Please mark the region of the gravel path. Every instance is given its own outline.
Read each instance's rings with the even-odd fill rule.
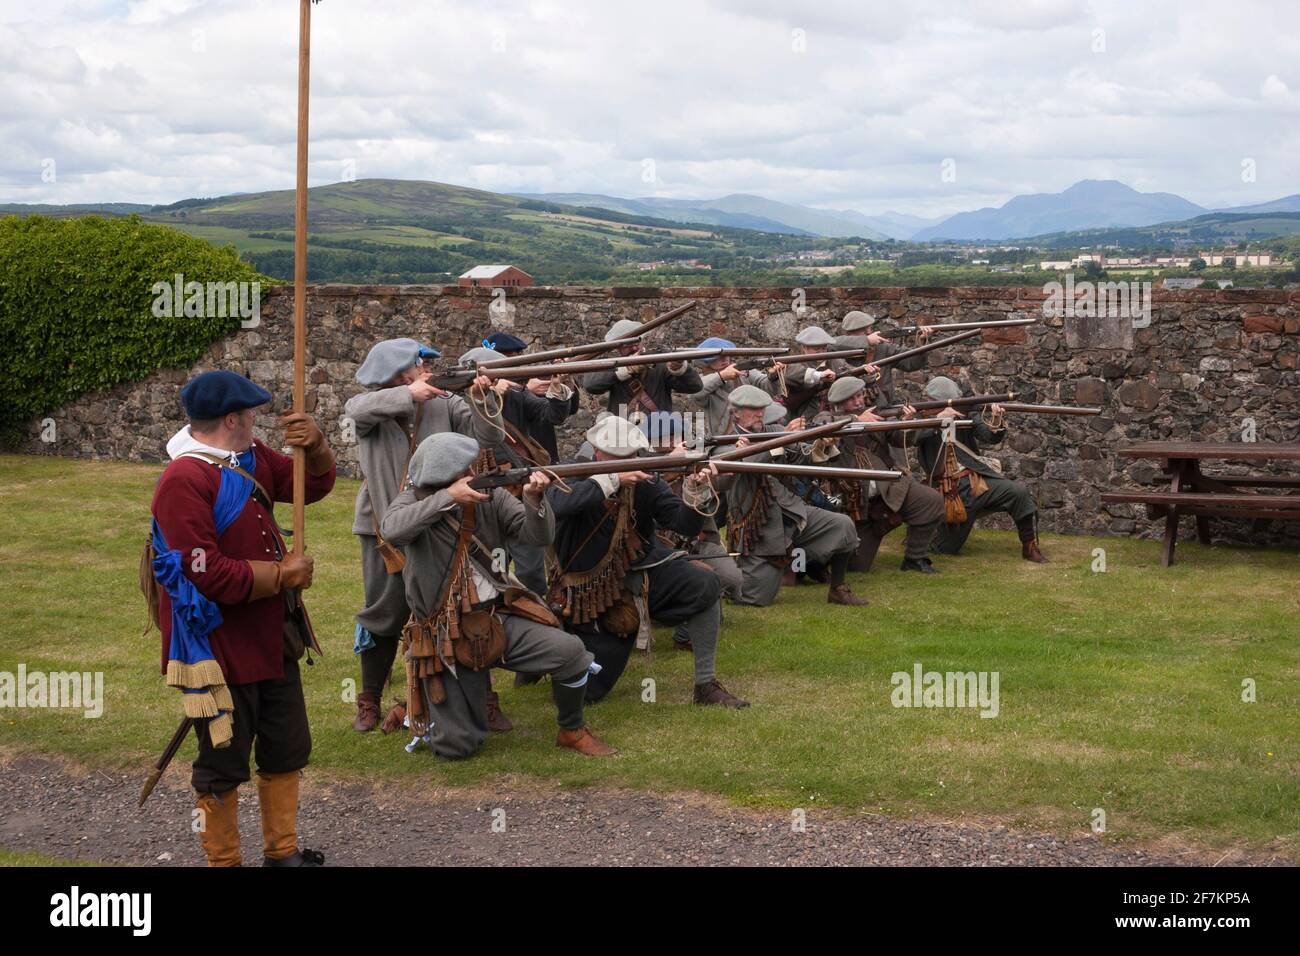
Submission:
[[[1102,865],[1203,864],[1224,856],[1111,847],[1091,837],[1068,838],[965,823],[923,822],[809,811],[804,832],[794,832],[790,812],[740,810],[712,797],[598,790],[541,792],[534,789],[503,791],[429,790],[415,797],[365,785],[314,781],[307,776],[299,832],[302,844],[323,851],[330,863],[353,865],[579,865],[591,862],[613,865]],[[197,865],[204,862],[197,835],[190,831],[192,809],[187,768],[171,768],[142,811],[136,805],[143,774],[89,770],[40,758],[14,757],[0,763],[0,846],[59,858],[146,865]],[[260,833],[254,788],[241,788],[241,824],[247,864],[259,862]],[[1222,862],[1265,863],[1287,861],[1233,853]]]

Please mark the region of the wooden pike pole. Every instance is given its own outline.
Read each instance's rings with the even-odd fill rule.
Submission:
[[[297,166],[294,256],[295,264],[294,291],[294,359],[293,412],[305,412],[305,372],[307,249],[308,132],[310,59],[310,30],[311,0],[300,0],[300,20],[297,134]],[[293,449],[293,548],[295,554],[302,555],[305,550],[305,450],[295,445]]]

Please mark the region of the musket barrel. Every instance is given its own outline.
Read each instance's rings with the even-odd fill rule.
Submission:
[[[620,348],[677,318],[694,307],[697,303],[692,300],[648,321],[633,335],[604,342],[557,348],[536,352],[503,357],[489,362],[479,363],[479,368],[502,368],[517,365],[533,365],[557,359],[602,353]]]
[[[791,444],[811,440],[828,435],[841,429],[854,420],[850,416],[829,423],[799,431],[782,433],[769,439],[738,448],[713,456],[712,461],[722,461],[744,459],[760,453]],[[771,433],[756,432],[752,437],[764,436]]]
[[[1011,401],[1016,397],[1016,393],[992,394],[969,396],[947,401],[921,401],[908,404],[919,411],[936,410],[949,407],[957,409],[975,407],[990,404],[998,404]],[[903,405],[893,405],[873,409],[877,414],[883,417],[892,417],[902,414]]]
[[[715,461],[719,473],[752,473],[861,480],[891,481],[901,479],[902,473],[896,470],[861,469],[820,465],[807,465],[729,460]]]
[[[1081,416],[1088,416],[1101,414],[1101,407],[1043,405],[1011,402],[1013,403],[1000,403],[1003,411],[1012,412]]]

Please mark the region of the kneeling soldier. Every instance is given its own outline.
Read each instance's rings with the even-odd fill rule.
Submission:
[[[410,461],[411,486],[392,500],[379,526],[384,539],[405,549],[406,562],[402,573],[412,617],[403,633],[408,672],[408,714],[417,733],[428,727],[430,748],[445,758],[465,758],[477,751],[489,733],[487,698],[490,668],[497,665],[530,676],[550,675],[560,730],[555,744],[591,756],[605,756],[617,752],[594,735],[584,722],[583,699],[593,657],[578,638],[562,630],[543,602],[504,571],[506,548],[514,542],[540,546],[554,538],[555,518],[543,495],[549,479],[534,472],[519,501],[502,487],[485,494],[471,487],[472,466],[480,452],[479,444],[464,434],[440,433],[423,440]]]
[[[678,626],[678,635],[693,646],[695,669],[694,703],[746,707],[748,703],[729,693],[715,677],[715,661],[720,619],[720,584],[716,576],[672,551],[656,535],[657,528],[693,538],[704,526],[705,519],[696,509],[711,511],[715,503],[708,483],[692,474],[683,481],[683,501],[660,477],[634,470],[569,481],[569,494],[552,487],[549,497],[559,523],[554,545],[558,566],[551,582],[551,600],[593,653],[602,670],[589,681],[587,700],[597,701],[607,694],[621,675],[640,632],[648,633],[651,620]],[[596,461],[627,458],[650,447],[644,433],[625,419],[610,415],[586,432]]]
[[[232,371],[220,370],[202,373],[183,387],[180,397],[191,422],[167,443],[170,459],[153,495],[155,570],[168,561],[175,573],[164,580],[159,607],[164,669],[169,683],[186,689],[187,715],[194,717],[198,746],[191,779],[203,817],[202,843],[211,866],[241,865],[237,788],[250,780],[250,755],[256,759],[265,866],[318,866],[324,856],[298,847],[296,827],[300,775],[311,753],[311,739],[298,664],[306,642],[317,649],[298,596],[312,582],[312,557],[288,552],[272,512],[273,501],[292,501],[293,460],[253,439],[255,409],[271,401],[271,393]],[[285,443],[305,448],[305,499],[310,503],[326,496],[335,482],[335,458],[313,418],[300,412],[284,416]],[[190,708],[204,698],[212,703],[206,712]],[[290,630],[302,639],[290,645]]]
[[[980,516],[1003,511],[1014,520],[1022,546],[1022,558],[1032,562],[1044,564],[1047,560],[1039,548],[1036,530],[1036,504],[1027,485],[1003,476],[1000,461],[980,454],[981,445],[996,445],[1004,440],[1007,430],[999,424],[1002,411],[997,404],[989,408],[996,427],[977,420],[973,425],[957,429],[951,446],[946,445],[942,436],[929,431],[917,442],[918,458],[931,486],[935,488],[946,480],[961,500],[964,520],[941,526],[934,548],[941,554],[957,555]],[[960,387],[948,377],[939,376],[928,383],[925,390],[927,397],[939,401],[950,401],[962,396]],[[940,417],[961,417],[957,409],[945,408],[936,413]]]
[[[849,560],[858,547],[859,537],[849,516],[809,506],[795,496],[779,479],[767,474],[729,474],[716,483],[726,491],[728,502],[728,546],[741,554],[738,562],[744,579],[738,603],[765,607],[773,602],[779,591],[784,571],[794,549],[801,549],[808,565],[817,564],[829,567],[828,604],[865,605],[868,600],[855,596],[845,581]],[[773,398],[761,389],[746,385],[735,389],[729,396],[738,428],[760,438],[763,430],[783,430],[777,425],[764,426],[764,415]],[[790,430],[801,430],[803,423],[797,419],[785,426]],[[786,448],[773,449],[772,456],[780,457]],[[749,442],[742,438],[738,448]]]
[[[930,574],[938,573],[927,555],[944,514],[943,497],[933,489],[915,480],[908,474],[905,456],[892,454],[892,448],[905,448],[905,430],[833,437],[836,443],[853,460],[843,463],[848,467],[875,469],[897,468],[905,473],[900,480],[879,483],[879,494],[873,497],[861,482],[851,482],[846,489],[845,506],[856,524],[861,541],[851,566],[856,571],[869,571],[883,537],[901,523],[908,524],[901,570]],[[866,407],[866,386],[860,378],[841,378],[832,385],[828,394],[829,411],[823,416],[827,422],[848,413],[864,423],[884,420]],[[905,405],[903,419],[916,418],[915,410]]]

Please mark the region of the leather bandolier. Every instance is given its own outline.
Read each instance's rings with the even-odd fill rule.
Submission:
[[[413,731],[419,736],[428,732],[428,715],[425,703],[425,691],[431,704],[441,704],[446,698],[442,674],[455,661],[475,671],[494,665],[504,653],[504,631],[497,617],[498,607],[476,608],[477,592],[471,575],[470,552],[475,545],[475,505],[464,504],[459,524],[447,519],[456,530],[457,540],[442,596],[433,615],[423,618],[412,615],[402,632],[402,657],[406,664],[408,713]],[[472,471],[478,475],[496,469],[495,457],[490,449],[482,449],[473,466]],[[433,492],[415,488],[416,497],[422,499]]]
[[[631,567],[645,553],[645,546],[634,526],[633,502],[636,486],[628,485],[621,488],[616,497],[602,503],[607,513],[582,543],[574,550],[573,557],[579,555],[595,534],[609,522],[613,522],[609,550],[589,569],[580,572],[562,568],[553,559],[550,577],[552,582],[548,598],[549,605],[571,628],[597,621],[613,633],[635,633],[637,625],[634,621],[629,629],[623,627],[629,622],[603,618],[606,612],[624,607],[635,607],[631,597],[626,593],[624,581]]]
[[[659,410],[657,405],[650,396],[639,376],[634,375],[627,383],[630,395],[627,405],[627,410],[629,415],[633,414],[638,411],[643,411],[647,416]]]
[[[526,433],[518,426],[508,420],[502,419],[506,435],[505,439],[510,448],[528,465],[539,466],[551,464],[551,456],[542,445]],[[491,452],[485,448],[485,452]]]
[[[729,525],[728,540],[742,544],[741,551],[750,552],[757,544],[765,527],[770,510],[776,500],[770,486],[771,477],[759,475],[760,480],[755,483],[754,495],[749,507],[744,515],[738,519],[732,518]]]

